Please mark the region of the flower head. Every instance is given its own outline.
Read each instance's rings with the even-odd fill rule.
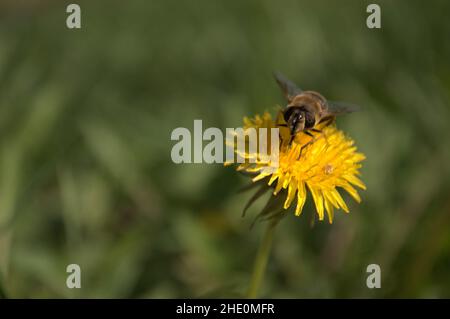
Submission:
[[[348,207],[337,189],[342,189],[349,193],[358,203],[362,200],[354,186],[365,189],[364,183],[358,178],[360,163],[366,157],[357,151],[353,141],[333,125],[318,124],[315,131],[310,131],[311,136],[301,132],[297,134],[293,142],[289,144],[290,137],[289,130],[285,127],[279,127],[280,139],[280,147],[276,166],[269,161],[247,161],[238,166],[237,170],[243,171],[252,174],[254,183],[267,178],[267,187],[272,187],[274,196],[278,195],[283,190],[287,190],[287,196],[282,207],[287,210],[296,199],[295,215],[300,215],[307,198],[308,190],[314,201],[319,220],[323,220],[326,211],[330,223],[332,223],[335,209],[342,209],[349,213]],[[267,111],[262,117],[258,115],[251,119],[244,117],[244,129],[255,128],[270,128],[277,127],[277,123],[283,120],[280,111],[275,122]],[[246,151],[245,158],[259,158],[258,154],[252,154]]]

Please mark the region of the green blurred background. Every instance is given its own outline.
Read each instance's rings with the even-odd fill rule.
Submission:
[[[240,297],[247,288],[254,258],[264,226],[260,223],[250,230],[250,224],[266,200],[259,201],[244,219],[240,214],[251,193],[236,193],[248,180],[229,167],[203,164],[178,165],[171,163],[171,131],[178,126],[193,128],[193,119],[202,119],[205,127],[239,127],[243,116],[274,110],[284,102],[270,72],[280,70],[304,88],[317,90],[329,98],[360,104],[365,111],[338,119],[338,126],[350,135],[367,157],[361,175],[368,188],[360,205],[350,201],[351,214],[337,213],[333,226],[324,221],[310,228],[311,204],[300,218],[288,214],[278,226],[261,296],[294,298],[371,297],[450,297],[450,42],[449,1],[377,1],[382,11],[382,29],[366,28],[368,1],[177,1],[76,1],[82,9],[82,30],[66,29],[66,5],[75,1],[0,1],[0,294],[9,297],[103,297],[154,298],[177,297]],[[66,289],[67,264],[78,263],[82,270],[82,289]],[[366,288],[366,266],[373,263],[381,265],[382,289]]]

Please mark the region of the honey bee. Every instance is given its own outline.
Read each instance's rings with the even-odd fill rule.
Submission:
[[[311,131],[316,132],[320,132],[320,130],[314,128],[317,124],[322,123],[328,125],[334,122],[336,116],[339,115],[354,112],[360,110],[359,106],[345,103],[328,101],[320,94],[314,91],[304,91],[300,89],[291,81],[278,72],[274,72],[274,76],[276,81],[280,87],[288,102],[286,107],[281,111],[286,124],[278,124],[278,126],[284,126],[288,128],[290,133],[290,137],[289,146],[295,137],[300,131],[312,137]]]

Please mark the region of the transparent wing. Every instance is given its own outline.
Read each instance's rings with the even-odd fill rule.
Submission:
[[[349,113],[356,112],[361,110],[361,107],[357,105],[344,102],[331,101],[327,101],[327,115],[339,115]]]
[[[296,86],[296,84],[291,81],[284,76],[284,75],[277,71],[274,71],[273,74],[275,78],[276,81],[283,92],[288,101],[292,100],[295,96],[303,92],[302,91],[302,90]]]

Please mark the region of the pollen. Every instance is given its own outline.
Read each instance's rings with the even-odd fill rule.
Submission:
[[[327,164],[324,166],[324,170],[325,174],[329,175],[333,173],[334,170],[334,166],[331,164]]]

